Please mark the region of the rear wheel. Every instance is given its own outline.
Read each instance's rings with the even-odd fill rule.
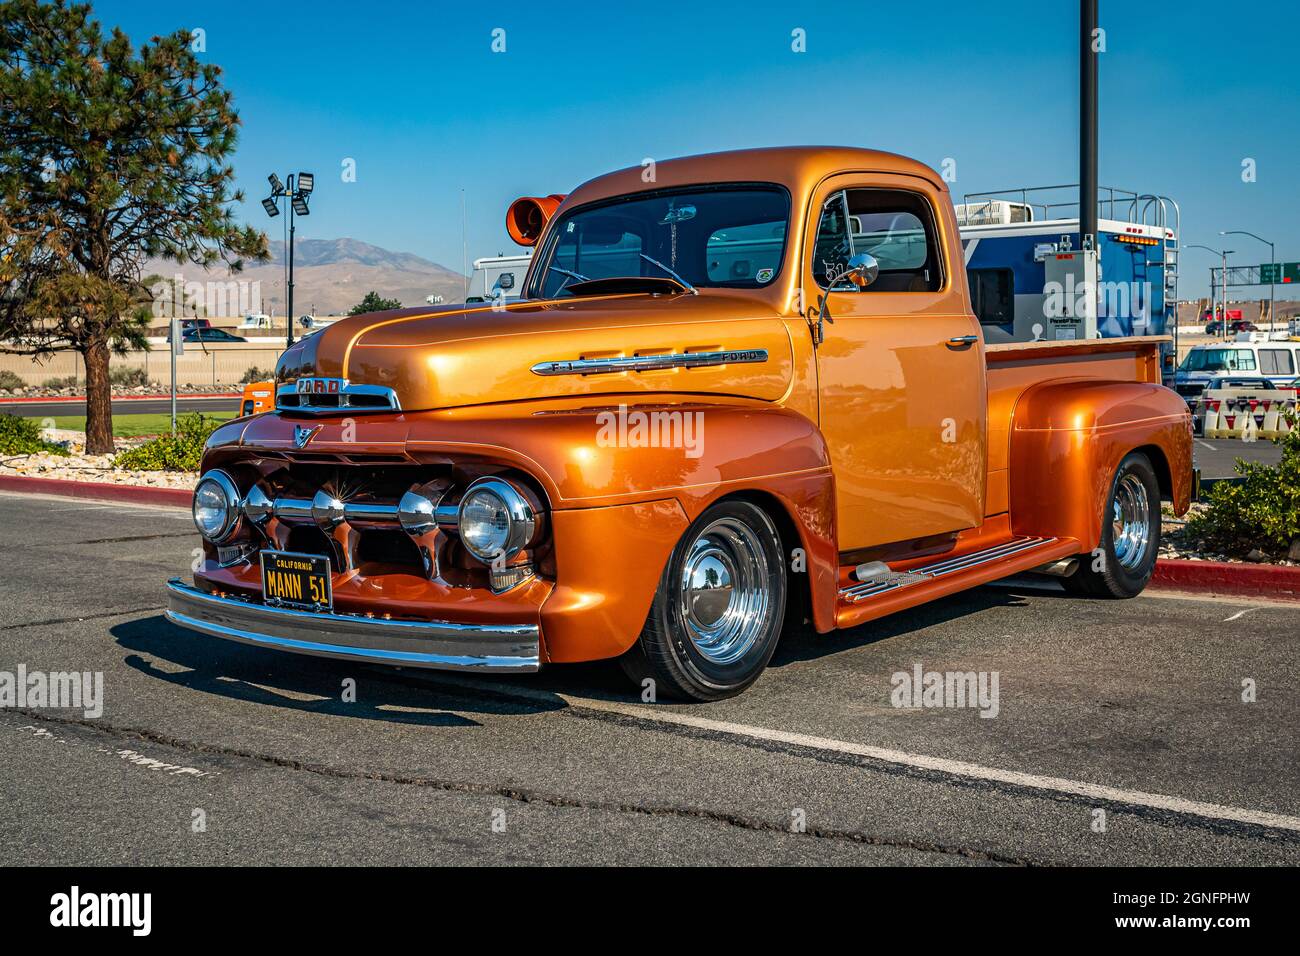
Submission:
[[[710,507],[693,523],[675,547],[662,576],[647,621],[636,644],[619,661],[633,681],[654,680],[657,694],[701,701],[719,700],[739,693],[756,680],[769,661],[780,635],[785,614],[787,584],[779,533],[765,511],[748,501],[732,500]]]
[[[1159,550],[1160,530],[1160,493],[1154,470],[1145,454],[1134,452],[1125,457],[1117,469],[1102,514],[1102,536],[1098,551],[1080,556],[1080,565],[1073,574],[1063,580],[1066,589],[1073,593],[1100,597],[1129,598],[1140,593],[1151,578]]]

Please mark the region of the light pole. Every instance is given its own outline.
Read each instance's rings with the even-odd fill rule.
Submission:
[[[1274,330],[1275,308],[1276,260],[1274,243],[1248,231],[1240,230],[1220,231],[1220,236],[1235,235],[1245,235],[1270,246],[1270,289],[1269,328],[1270,332]]]
[[[1188,244],[1183,248],[1196,248],[1208,251],[1221,257],[1220,284],[1221,289],[1220,294],[1222,301],[1221,313],[1220,317],[1222,322],[1221,334],[1226,340],[1228,329],[1226,288],[1227,290],[1226,273],[1226,257],[1230,254],[1234,254],[1235,250],[1217,250],[1207,246],[1198,244]],[[1213,269],[1212,274],[1212,305],[1213,303]]]
[[[279,216],[279,202],[283,197],[289,201],[289,233],[287,253],[288,261],[286,316],[286,348],[293,346],[293,287],[295,216],[309,216],[308,198],[314,187],[314,173],[300,172],[296,177],[291,173],[287,175],[287,188],[274,172],[268,176],[272,191],[270,196],[261,201],[269,217]]]

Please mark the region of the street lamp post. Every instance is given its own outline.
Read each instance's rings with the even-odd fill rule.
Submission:
[[[1220,231],[1220,236],[1235,235],[1246,235],[1269,246],[1270,250],[1270,266],[1271,270],[1270,281],[1270,288],[1269,329],[1271,333],[1275,328],[1275,306],[1276,260],[1274,243],[1248,231],[1242,230]]]
[[[293,288],[295,216],[309,216],[308,198],[314,189],[314,173],[301,172],[296,175],[290,172],[287,177],[287,187],[274,172],[268,176],[272,194],[261,202],[270,217],[279,216],[279,200],[287,198],[289,205],[289,232],[287,253],[288,261],[286,316],[286,348],[294,344],[293,329]]]
[[[1220,318],[1222,322],[1221,335],[1226,339],[1228,330],[1227,315],[1227,304],[1226,259],[1227,255],[1234,254],[1235,250],[1217,250],[1207,246],[1198,244],[1188,244],[1183,248],[1196,248],[1205,250],[1220,256],[1221,260],[1220,279],[1220,297],[1222,301]],[[1212,309],[1213,307],[1213,271],[1211,268],[1212,280]]]

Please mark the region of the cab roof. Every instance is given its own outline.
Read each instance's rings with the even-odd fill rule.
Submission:
[[[730,182],[770,182],[786,186],[794,197],[807,194],[826,177],[843,172],[873,172],[903,174],[922,178],[941,191],[947,192],[943,180],[933,169],[917,161],[894,153],[860,148],[824,146],[804,146],[749,149],[704,154],[654,162],[653,177],[646,177],[648,165],[638,165],[600,176],[583,184],[569,194],[564,204],[568,207],[631,193],[698,184]]]

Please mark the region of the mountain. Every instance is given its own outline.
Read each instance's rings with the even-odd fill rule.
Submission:
[[[399,299],[405,306],[421,306],[429,295],[442,295],[447,302],[463,301],[467,279],[455,271],[410,253],[395,252],[352,238],[331,239],[300,239],[295,242],[294,311],[299,315],[311,312],[321,316],[344,314],[371,290],[386,298]],[[285,244],[279,240],[268,243],[273,257],[269,263],[247,264],[242,272],[232,277],[224,267],[213,269],[205,276],[193,265],[178,269],[174,264],[158,261],[150,262],[145,270],[169,278],[181,271],[187,282],[236,281],[260,284],[261,311],[282,316],[286,310],[284,280]],[[231,315],[240,311],[232,306],[216,310]]]

